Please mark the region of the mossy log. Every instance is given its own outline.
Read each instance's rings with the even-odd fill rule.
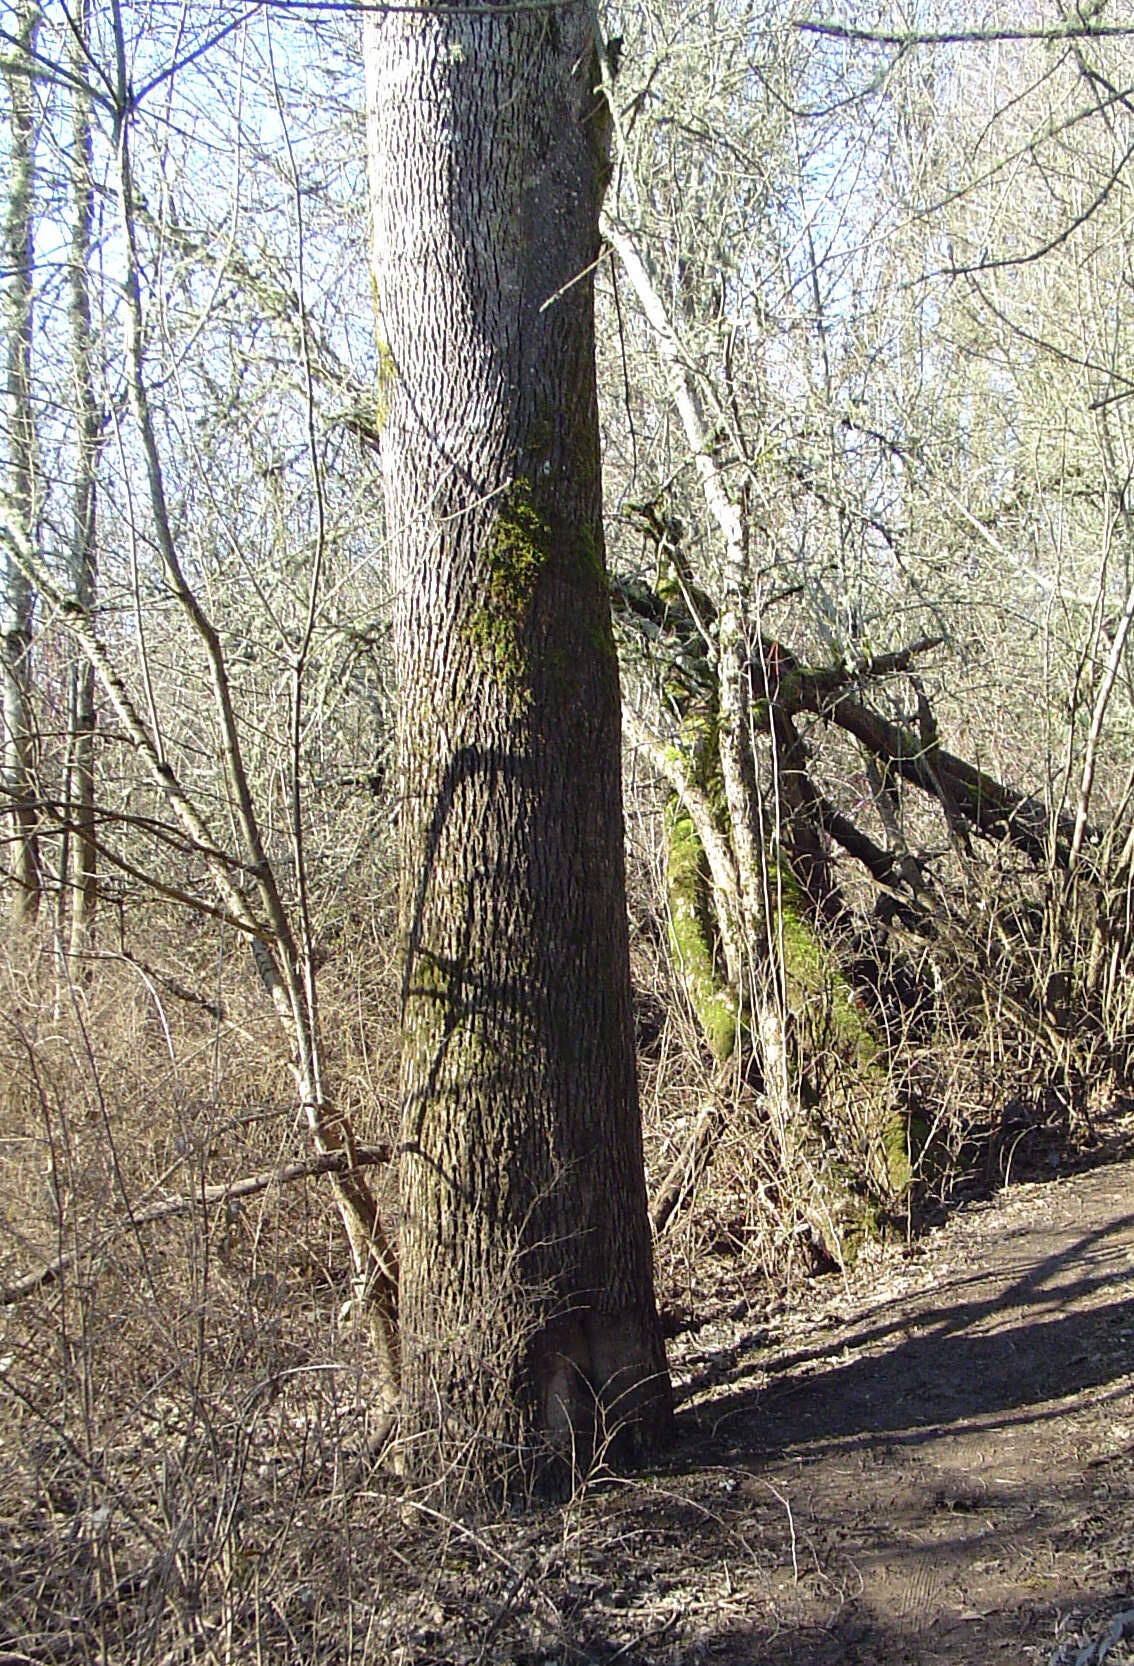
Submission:
[[[912,1180],[917,1140],[913,1120],[896,1099],[886,1056],[863,1000],[811,913],[801,888],[785,862],[779,861],[774,872],[774,920],[786,1002],[790,1016],[798,1100],[813,1137],[825,1146],[823,1168],[831,1173],[831,1160],[840,1167],[857,1192],[879,1205],[903,1194]]]

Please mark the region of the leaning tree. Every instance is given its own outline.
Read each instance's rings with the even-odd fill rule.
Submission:
[[[384,462],[399,678],[403,1099],[401,1327],[404,1425],[414,1468],[492,1484],[526,1472],[542,1447],[587,1460],[598,1446],[645,1455],[665,1436],[672,1406],[653,1290],[630,1000],[620,770],[619,684],[605,567],[594,359],[592,271],[599,253],[598,214],[608,171],[608,128],[591,6],[574,0],[551,8],[478,5],[372,19],[366,37],[369,149],[382,366],[377,411]]]

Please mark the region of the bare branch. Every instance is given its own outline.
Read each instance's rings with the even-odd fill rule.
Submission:
[[[892,47],[902,51],[918,46],[995,44],[1018,42],[1058,42],[1088,39],[1123,38],[1134,35],[1134,25],[1104,25],[1080,14],[1076,19],[1046,28],[990,28],[919,32],[915,30],[901,31],[874,30],[846,24],[813,20],[796,20],[794,26],[800,32],[856,43]]]
[[[0,1306],[12,1305],[57,1280],[82,1256],[96,1256],[117,1238],[140,1227],[192,1213],[202,1207],[228,1203],[265,1192],[271,1187],[325,1174],[349,1175],[364,1167],[388,1163],[393,1155],[389,1145],[355,1147],[352,1154],[342,1150],[325,1152],[229,1183],[205,1187],[197,1194],[165,1199],[141,1213],[135,1213],[131,1221],[119,1223],[92,1246],[60,1256],[42,1268],[0,1289]]]

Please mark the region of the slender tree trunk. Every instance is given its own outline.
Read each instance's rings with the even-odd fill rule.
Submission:
[[[402,1326],[404,1421],[415,1468],[455,1476],[454,1486],[507,1483],[548,1445],[585,1463],[605,1441],[644,1456],[667,1434],[672,1404],[653,1292],[629,986],[622,823],[618,673],[605,572],[594,362],[592,281],[607,144],[590,7],[574,2],[554,13],[502,11],[370,20],[366,48],[376,276],[388,403],[382,437],[396,612],[404,932]]]
[[[370,1187],[351,1159],[356,1144],[349,1115],[326,1093],[316,1012],[292,924],[269,859],[251,786],[221,636],[186,576],[172,522],[145,371],[145,337],[130,139],[130,104],[125,31],[120,3],[111,0],[110,21],[115,43],[116,117],[113,139],[124,265],[122,313],[129,399],[145,468],[155,545],[169,591],[199,643],[207,664],[228,803],[242,850],[239,868],[228,862],[201,811],[162,752],[159,734],[145,723],[87,620],[71,605],[68,623],[95,669],[117,715],[185,832],[200,850],[210,852],[207,862],[226,909],[248,934],[257,968],[292,1049],[291,1067],[310,1136],[319,1154],[344,1153],[348,1165],[330,1178],[354,1263],[355,1311],[370,1330],[384,1411],[391,1410],[397,1391],[396,1269]],[[56,607],[61,603],[47,573],[39,586]],[[243,888],[249,880],[262,917],[257,920]],[[26,545],[20,558],[26,571],[35,560]]]
[[[72,585],[76,603],[86,621],[92,620],[97,591],[97,469],[102,427],[95,390],[89,280],[93,210],[92,130],[90,99],[78,84],[72,92],[72,177],[73,218],[69,276],[73,391],[78,442],[73,500]],[[75,831],[70,843],[72,861],[70,946],[73,955],[89,945],[93,935],[97,890],[94,751],[95,725],[95,670],[85,655],[77,653],[73,674],[68,796]],[[89,0],[77,0],[72,62],[80,82],[88,70],[82,51],[89,32]]]
[[[34,2],[20,6],[14,31],[19,45],[4,78],[10,104],[9,187],[5,237],[7,288],[4,324],[6,343],[6,394],[5,431],[9,503],[29,542],[34,542],[36,517],[34,463],[35,427],[31,401],[31,360],[33,331],[35,120],[34,84],[28,72],[41,16]],[[36,918],[41,894],[34,785],[34,756],[30,693],[34,593],[23,571],[10,559],[5,572],[3,643],[3,789],[10,828],[11,911],[14,925],[27,926]]]

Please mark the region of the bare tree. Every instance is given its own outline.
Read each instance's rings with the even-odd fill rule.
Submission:
[[[620,142],[607,230],[621,270],[611,369],[625,384],[609,405],[622,639],[632,676],[632,733],[674,792],[667,816],[668,901],[675,961],[715,1059],[743,1045],[769,1107],[789,1059],[790,1121],[804,1136],[817,1103],[821,1150],[847,1114],[839,1160],[883,1201],[909,1183],[929,1121],[894,1039],[906,1032],[889,968],[899,960],[910,1004],[976,1030],[981,1006],[1010,1008],[1021,1064],[1084,1080],[1108,1029],[1089,979],[1125,955],[1126,874],[1104,872],[1128,834],[1125,663],[1130,615],[1123,501],[1129,475],[1124,351],[1129,312],[1119,277],[1130,151],[1119,34],[1076,42],[1036,7],[1036,27],[997,36],[996,52],[928,27],[916,51],[875,43],[848,58],[774,11],[717,13],[694,49],[686,24],[677,50],[658,6],[628,12],[626,67],[607,87]],[[1070,1047],[1049,995],[1081,988],[1081,1049]],[[1091,826],[1091,804],[1122,809],[1118,822]],[[863,870],[882,893],[859,912]]]
[[[358,1145],[348,1111],[335,1099],[320,1029],[305,840],[306,694],[312,678],[327,556],[326,537],[316,541],[285,608],[264,607],[273,655],[286,669],[282,745],[259,778],[249,761],[249,744],[276,724],[241,721],[239,681],[232,676],[225,638],[240,640],[233,596],[211,588],[212,573],[186,531],[184,460],[166,444],[151,392],[151,356],[168,349],[167,374],[182,370],[183,344],[164,335],[173,307],[161,263],[177,266],[186,244],[167,199],[158,218],[149,211],[134,155],[154,140],[146,103],[133,85],[128,11],[115,3],[99,16],[108,38],[90,43],[90,61],[37,59],[36,72],[69,89],[75,97],[74,213],[69,268],[72,339],[69,443],[76,463],[71,504],[71,561],[48,559],[27,526],[17,492],[0,494],[0,525],[12,568],[72,637],[101,686],[115,746],[132,764],[118,803],[105,796],[90,814],[88,726],[73,737],[68,765],[75,785],[70,811],[80,843],[93,832],[102,862],[170,899],[211,916],[244,936],[275,1015],[302,1117],[318,1155],[335,1159],[327,1173],[352,1258],[354,1307],[373,1344],[378,1393],[387,1413],[397,1395],[396,1267],[367,1178],[353,1158]],[[95,493],[101,436],[92,369],[90,282],[92,103],[110,121],[99,142],[116,213],[113,258],[120,342],[115,374],[124,395],[111,409],[119,469],[113,526],[127,547],[115,564],[130,626],[109,637],[93,616]],[[301,356],[307,354],[303,267],[307,247],[301,241],[290,303]],[[313,435],[313,379],[300,383],[300,430]],[[288,810],[282,839],[269,825],[282,783]],[[80,855],[75,875],[88,888],[93,882],[93,850]],[[203,313],[195,306],[193,336],[211,321],[219,280]],[[84,678],[77,679],[76,713],[91,709]],[[91,920],[80,899],[75,910],[85,939]],[[158,77],[151,95],[175,82],[171,74]],[[168,130],[158,122],[159,163]],[[25,63],[21,83],[24,98],[32,82]],[[221,625],[209,603],[226,605]]]
[[[75,431],[75,462],[72,515],[71,580],[76,606],[92,630],[96,599],[98,566],[97,511],[99,454],[106,428],[96,391],[91,299],[94,204],[92,107],[86,81],[90,37],[88,0],[80,0],[74,17],[71,157],[72,227],[69,271],[72,375]],[[61,842],[71,861],[64,862],[60,898],[71,895],[70,948],[73,955],[91,945],[97,898],[97,837],[95,791],[95,673],[89,659],[80,653],[74,661],[70,695],[70,729],[65,792],[66,821],[75,830]]]
[[[38,538],[35,469],[35,424],[32,399],[34,282],[35,159],[37,120],[34,83],[29,72],[40,22],[40,10],[34,0],[24,0],[17,9],[13,48],[2,59],[10,110],[9,177],[4,247],[7,276],[4,311],[6,361],[5,424],[9,500],[24,539],[33,544]],[[11,911],[14,924],[23,927],[35,920],[41,895],[38,845],[31,688],[34,593],[30,580],[17,563],[9,561],[5,576],[3,640],[3,783],[10,834]]]

